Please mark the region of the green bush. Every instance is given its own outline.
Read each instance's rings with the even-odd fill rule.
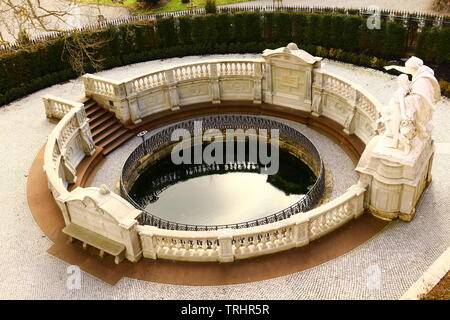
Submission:
[[[221,31],[220,32],[218,36],[218,42],[227,43],[233,40],[234,36],[233,32],[234,32],[232,25],[234,15],[231,15],[227,13],[223,13],[225,14],[219,14],[215,15],[216,20],[216,24],[217,30]]]
[[[274,13],[270,12],[265,12],[263,15],[263,40],[268,42],[272,42],[276,41],[275,32],[275,30]]]
[[[192,20],[191,16],[183,16],[179,18],[179,20],[178,39],[179,43],[183,45],[190,44],[192,43],[192,35],[191,37],[192,31]]]
[[[440,80],[439,83],[441,90],[441,94],[449,98],[450,98],[450,82],[444,80]]]
[[[291,29],[292,35],[292,40],[298,44],[306,43],[305,36],[305,31],[307,27],[307,15],[302,13],[294,13],[291,15],[292,31]]]
[[[90,72],[123,65],[157,59],[192,55],[236,53],[258,53],[267,48],[275,49],[292,41],[311,54],[378,69],[382,69],[390,60],[397,60],[405,56],[407,31],[402,22],[392,21],[382,21],[381,29],[369,30],[360,16],[349,16],[341,14],[330,14],[276,12],[253,13],[241,12],[233,14],[225,13],[197,16],[186,16],[175,18],[161,18],[154,21],[141,21],[78,34],[75,36],[99,41],[92,55],[102,63],[98,69],[84,55],[84,70]],[[56,83],[70,79],[77,75],[70,63],[70,55],[66,48],[74,46],[76,38],[70,37],[64,39],[57,39],[35,44],[20,50],[0,55],[0,106],[18,98]],[[435,67],[450,63],[450,27],[425,26],[417,36],[416,55]]]
[[[405,52],[406,40],[406,30],[401,22],[388,21],[386,29],[386,36],[384,44],[384,50],[383,55],[387,57],[396,57],[400,56]]]
[[[216,13],[217,9],[215,0],[206,0],[205,7],[206,14],[207,13]]]
[[[274,17],[275,27],[275,38],[277,41],[281,41],[287,43],[292,41],[291,24],[291,18],[290,20],[291,15],[288,13],[281,12],[279,13],[275,13]]]

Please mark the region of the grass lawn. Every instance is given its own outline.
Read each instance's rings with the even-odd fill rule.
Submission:
[[[187,4],[182,3],[181,0],[168,0],[164,5],[156,9],[152,10],[145,11],[141,10],[136,10],[136,12],[141,13],[148,13],[169,12],[187,10]],[[123,5],[117,1],[109,0],[76,0],[81,2],[97,4],[113,6],[123,6],[133,8],[138,0],[123,0]],[[250,1],[252,0],[216,0],[216,5],[218,6],[242,2]],[[201,8],[205,7],[206,0],[192,0],[196,6],[195,8]],[[164,4],[164,0],[160,1]]]

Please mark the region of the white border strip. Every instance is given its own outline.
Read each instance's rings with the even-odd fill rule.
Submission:
[[[436,285],[445,275],[450,269],[450,247],[448,247],[446,251],[422,274],[422,276],[398,299],[403,300],[420,300],[421,296],[431,291]]]

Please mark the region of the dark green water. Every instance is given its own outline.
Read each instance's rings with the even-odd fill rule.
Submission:
[[[148,167],[138,178],[129,193],[131,197],[149,212],[163,219],[179,223],[209,225],[236,223],[261,218],[281,210],[300,200],[303,196],[316,181],[316,177],[307,165],[285,150],[279,149],[279,169],[277,174],[273,175],[261,174],[258,164],[224,165],[203,166],[199,165],[174,165],[170,156],[160,160]]]

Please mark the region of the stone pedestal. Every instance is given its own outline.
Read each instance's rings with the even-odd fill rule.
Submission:
[[[373,215],[384,220],[391,220],[397,218],[406,221],[411,221],[415,214],[417,204],[425,188],[431,180],[431,168],[434,151],[433,139],[429,139],[423,140],[416,137],[412,142],[412,149],[406,156],[402,150],[387,147],[389,143],[384,136],[375,136],[368,144],[360,160],[356,169],[360,176],[360,180],[368,184],[368,190],[365,200],[365,204],[370,210]]]

